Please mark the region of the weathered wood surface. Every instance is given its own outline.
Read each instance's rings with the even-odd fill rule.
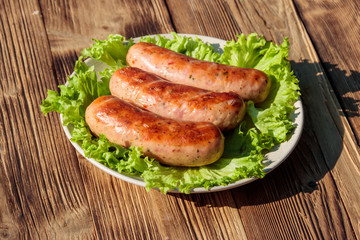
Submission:
[[[44,0],[15,1],[5,0],[0,2],[0,216],[0,239],[38,238],[122,239],[360,239],[360,153],[359,149],[360,53],[358,46],[360,32],[359,15],[360,3],[355,0],[338,1],[318,0],[309,2],[296,0],[192,1],[162,0],[150,1],[54,1]],[[111,33],[119,33],[127,37],[133,37],[170,31],[206,35],[230,40],[240,33],[256,32],[278,43],[287,35],[291,44],[290,59],[295,73],[299,78],[306,119],[304,132],[296,149],[282,165],[263,179],[235,189],[217,193],[187,195],[179,194],[163,194],[126,183],[99,170],[77,154],[62,131],[58,115],[50,112],[45,118],[39,110],[39,105],[46,96],[46,91],[64,83],[82,49],[89,46],[92,38],[103,39]]]

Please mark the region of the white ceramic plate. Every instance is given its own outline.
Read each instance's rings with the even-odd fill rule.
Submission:
[[[300,99],[295,103],[296,111],[291,115],[295,128],[289,140],[273,148],[274,149],[265,155],[266,166],[264,170],[267,173],[273,170],[281,164],[291,153],[297,144],[302,132],[304,121],[304,115],[303,106]],[[93,159],[85,157],[83,149],[76,143],[70,141],[77,151],[89,161],[97,167],[111,175],[130,183],[145,187],[145,183],[142,178],[138,177],[129,176],[125,174],[117,172],[105,166]],[[213,187],[208,190],[204,188],[195,188],[191,190],[191,193],[205,193],[225,190],[238,187],[249,183],[259,178],[253,177],[254,178],[243,179],[230,184],[226,186],[217,186]],[[220,39],[204,36],[188,34],[177,34],[195,38],[196,36],[204,41],[213,45],[216,51],[222,51],[226,41]],[[89,66],[94,66],[97,72],[104,70],[106,65],[93,59],[87,59],[85,63]],[[70,140],[71,135],[67,127],[63,126],[66,135]],[[168,38],[174,37],[170,34],[160,34]],[[167,192],[179,192],[175,190],[171,190]],[[134,41],[137,41],[141,38],[135,38]],[[60,115],[61,121],[62,123],[62,115]]]

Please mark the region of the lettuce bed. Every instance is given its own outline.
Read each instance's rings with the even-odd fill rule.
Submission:
[[[111,75],[116,69],[126,66],[125,58],[128,48],[135,43],[131,39],[127,40],[121,35],[110,35],[107,39],[102,41],[96,40],[91,47],[83,50],[74,68],[75,74],[69,77],[67,86],[60,84],[60,94],[56,91],[48,90],[48,95],[40,107],[44,114],[53,111],[63,114],[63,124],[69,127],[72,136],[71,141],[77,142],[83,149],[87,157],[92,158],[118,172],[143,177],[147,189],[155,187],[165,193],[171,189],[177,189],[181,192],[189,193],[192,188],[200,187],[209,188],[214,186],[225,185],[241,179],[255,176],[260,178],[264,177],[263,164],[264,154],[275,145],[285,141],[294,127],[289,117],[294,110],[294,105],[300,94],[297,80],[292,71],[288,59],[289,43],[286,37],[281,45],[277,45],[255,34],[237,36],[237,41],[233,40],[226,43],[222,54],[215,52],[213,47],[197,38],[192,38],[178,35],[173,32],[173,38],[169,39],[162,36],[155,37],[151,36],[143,37],[140,41],[151,42],[195,58],[248,68],[254,68],[264,71],[270,78],[272,82],[271,92],[266,101],[256,106],[250,100],[247,104],[247,114],[244,121],[234,130],[225,134],[225,150],[223,156],[216,162],[207,166],[193,168],[164,166],[155,160],[143,157],[139,148],[134,146],[127,149],[109,142],[103,135],[98,138],[93,136],[85,122],[84,115],[86,107],[97,97],[110,94],[109,87],[109,82]],[[89,57],[107,64],[108,68],[99,73],[100,80],[93,67],[89,67],[82,61]]]

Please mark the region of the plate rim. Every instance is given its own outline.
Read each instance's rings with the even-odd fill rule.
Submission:
[[[275,146],[279,149],[283,146],[291,144],[290,146],[280,158],[279,160],[275,161],[264,167],[264,171],[266,175],[275,169],[285,161],[297,146],[302,134],[304,123],[304,111],[301,97],[294,103],[295,108],[293,124],[296,124],[290,139]],[[142,187],[146,187],[144,182],[141,177],[130,176],[123,173],[120,173],[104,165],[92,158],[86,157],[84,151],[78,143],[71,141],[72,137],[68,128],[69,127],[63,125],[63,114],[60,114],[60,120],[65,133],[70,142],[77,151],[88,161],[103,171],[113,176],[129,183],[137,185]],[[207,193],[228,190],[248,184],[260,178],[257,177],[248,178],[242,179],[224,186],[215,186],[208,189],[201,187],[190,189],[190,193]],[[182,33],[175,33],[179,36],[184,36],[201,39],[206,43],[213,44],[219,44],[222,49],[227,41],[222,39],[208,36]],[[133,38],[134,42],[139,41],[143,37],[152,37],[163,36],[169,38],[173,38],[172,33],[166,33],[164,34],[154,34]],[[167,190],[167,193],[184,193],[175,189]],[[95,63],[91,63],[94,59],[89,58],[84,61],[90,65]],[[270,152],[270,154],[275,152],[270,150],[269,153],[265,153],[265,158]],[[76,73],[72,72],[70,76]],[[68,84],[68,81],[64,84]],[[153,189],[159,189],[155,188],[150,188]]]

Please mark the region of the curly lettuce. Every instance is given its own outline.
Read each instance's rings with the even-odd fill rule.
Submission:
[[[109,89],[109,82],[111,75],[116,69],[126,66],[126,55],[129,48],[133,45],[134,41],[117,34],[111,35],[105,40],[96,40],[92,46],[83,50],[74,68],[74,74],[69,77],[68,84],[59,86],[60,93],[48,89],[48,97],[42,102],[41,109],[45,115],[49,112],[53,111],[63,114],[63,124],[69,128],[72,136],[71,140],[80,144],[86,156],[95,160],[118,172],[143,178],[147,189],[157,188],[164,192],[175,189],[181,192],[188,193],[194,188],[201,187],[208,189],[214,186],[226,185],[245,178],[256,177],[261,178],[265,176],[263,169],[264,154],[274,146],[285,141],[294,127],[289,115],[294,111],[294,105],[300,94],[297,80],[292,71],[288,60],[289,44],[287,37],[281,45],[277,45],[256,34],[251,34],[247,36],[243,34],[237,36],[237,40],[228,41],[223,48],[223,53],[217,52],[211,44],[205,43],[197,37],[193,38],[172,33],[172,38],[161,36],[144,36],[139,40],[149,42],[195,58],[241,67],[252,68],[264,71],[272,81],[271,93],[264,103],[256,105],[250,100],[247,104],[247,114],[244,121],[235,129],[225,134],[225,149],[221,158],[215,163],[201,167],[171,167],[162,165],[157,161],[143,156],[140,148],[134,146],[127,149],[110,142],[103,136],[97,138],[92,135],[84,119],[84,114],[87,106],[97,97],[110,94]],[[88,66],[83,62],[84,58],[92,58],[104,63],[108,66],[104,71],[97,74],[92,66]]]

